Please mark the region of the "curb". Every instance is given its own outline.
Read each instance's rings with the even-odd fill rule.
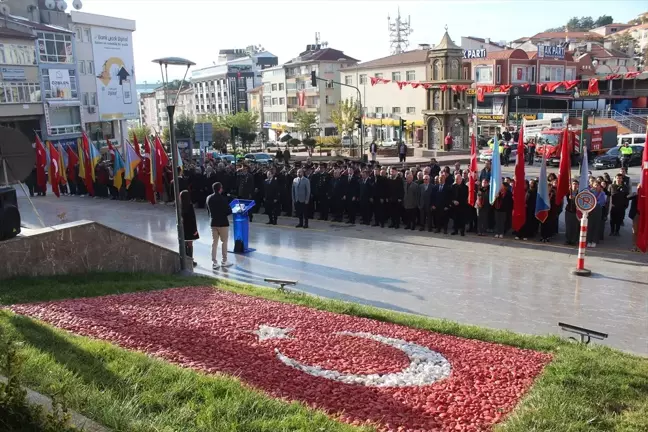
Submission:
[[[81,430],[87,432],[111,432],[111,430],[93,421],[82,415],[70,410],[69,413],[71,417],[70,422],[72,425]],[[26,399],[29,404],[39,406],[47,413],[52,412],[52,400],[48,397],[29,389],[25,388],[27,394]],[[7,381],[6,377],[0,375],[0,382],[6,383]]]

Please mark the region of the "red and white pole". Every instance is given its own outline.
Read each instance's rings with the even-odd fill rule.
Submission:
[[[579,245],[578,249],[577,266],[575,270],[572,273],[579,276],[591,276],[591,271],[585,268],[585,254],[587,245],[588,213],[583,212],[582,214],[580,228]]]

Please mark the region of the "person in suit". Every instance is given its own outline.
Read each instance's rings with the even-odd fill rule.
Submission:
[[[299,221],[297,228],[308,228],[308,216],[307,207],[310,200],[311,192],[310,182],[308,178],[304,177],[304,173],[303,169],[298,169],[297,176],[293,181],[292,186],[292,198]]]
[[[329,187],[331,199],[331,210],[333,214],[333,222],[342,222],[344,204],[345,192],[345,185],[342,178],[340,169],[334,169],[333,176],[330,181],[330,187]]]
[[[379,226],[384,227],[386,216],[386,200],[388,196],[388,184],[387,171],[384,169],[374,168],[373,187],[373,200],[374,226]]]
[[[452,189],[451,185],[448,185],[446,178],[447,174],[444,170],[439,177],[439,183],[435,199],[433,202],[432,208],[435,212],[436,216],[436,233],[439,233],[443,229],[444,234],[447,234],[451,201],[452,199]]]
[[[273,169],[267,171],[267,179],[265,180],[264,195],[264,205],[269,218],[267,224],[277,225],[277,221],[280,210],[280,184],[277,178],[275,177]]]
[[[371,156],[371,161],[374,162],[376,161],[376,157],[378,149],[378,146],[375,139],[371,142],[369,149]]]
[[[254,187],[254,176],[250,172],[248,165],[243,165],[240,172],[238,174],[237,193],[238,199],[251,200],[254,198],[255,185]],[[249,211],[249,217],[251,223],[253,219],[253,213]]]
[[[356,220],[356,215],[358,210],[358,206],[360,195],[360,184],[355,170],[351,166],[345,179],[345,201],[349,224],[355,224]]]
[[[361,174],[360,187],[359,203],[361,219],[362,219],[362,224],[366,225],[370,225],[371,221],[372,211],[373,198],[374,192],[374,184],[372,180],[369,176],[369,172],[364,170]]]
[[[185,242],[186,255],[193,259],[193,241],[198,240],[199,236],[196,219],[194,208],[191,199],[189,191],[184,190],[180,193],[181,213]],[[193,266],[198,265],[194,259]]]
[[[426,174],[423,177],[423,184],[419,185],[419,215],[420,231],[424,231],[425,227],[430,232],[432,231],[431,210],[431,200],[433,187],[430,183],[430,176]]]
[[[228,217],[232,211],[226,197],[222,196],[223,190],[223,185],[219,182],[215,182],[212,187],[214,193],[208,197],[206,203],[209,215],[213,241],[212,246],[212,260],[213,264],[212,268],[216,270],[220,267],[226,268],[232,265],[227,259],[227,247],[229,232],[229,224]],[[217,253],[219,238],[222,242],[222,264],[219,266],[217,258]]]
[[[328,220],[328,218],[330,207],[330,192],[331,176],[327,170],[326,164],[322,163],[319,168],[318,176],[316,180],[318,184],[316,190],[313,192],[317,199],[317,209],[319,213],[319,220]]]
[[[397,169],[392,167],[388,185],[388,196],[389,208],[392,224],[391,222],[390,228],[398,229],[400,225],[402,203],[404,192],[403,181]]]
[[[404,186],[404,192],[403,205],[405,212],[405,229],[415,230],[415,227],[418,213],[419,199],[419,185],[414,181],[414,177],[412,173],[408,173]]]
[[[477,191],[477,194],[475,206],[477,210],[477,215],[478,219],[477,230],[478,236],[485,236],[488,229],[489,217],[492,210],[489,199],[490,191],[489,179],[485,178],[481,180],[481,184]]]
[[[469,193],[467,185],[463,183],[463,178],[461,174],[455,174],[455,182],[452,188],[452,197],[453,220],[454,218],[452,235],[457,235],[459,232],[461,236],[465,236],[466,215],[468,210],[468,193]]]

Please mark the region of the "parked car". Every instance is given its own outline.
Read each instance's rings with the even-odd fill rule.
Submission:
[[[270,154],[264,153],[249,153],[244,156],[245,161],[253,162],[261,164],[268,164],[272,162],[272,157]]]
[[[595,158],[594,161],[594,169],[605,169],[621,167],[621,158],[620,147],[615,147],[610,149],[604,154]],[[636,166],[641,165],[644,146],[638,145],[632,145],[631,147],[633,151],[630,161],[630,166]]]
[[[213,155],[213,160],[217,163],[221,162],[226,163],[235,164],[236,160],[234,155],[226,154],[218,154],[214,156]]]
[[[483,163],[487,161],[492,159],[492,148],[487,147],[480,150],[479,155],[479,161]],[[509,162],[515,162],[517,155],[517,149],[518,143],[514,143],[510,145],[511,150],[509,158]]]
[[[389,138],[387,139],[378,143],[380,147],[394,147],[398,146],[399,142],[398,140],[391,138]]]

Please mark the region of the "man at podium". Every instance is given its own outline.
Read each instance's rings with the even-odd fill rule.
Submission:
[[[228,216],[233,213],[226,199],[222,194],[223,188],[221,182],[217,182],[212,185],[213,193],[206,199],[206,205],[211,222],[212,240],[213,238],[212,249],[212,257],[213,269],[216,270],[221,267],[226,268],[232,265],[227,259],[227,251],[229,232],[229,225]],[[222,260],[220,266],[218,263],[217,255],[219,239],[222,243]]]

